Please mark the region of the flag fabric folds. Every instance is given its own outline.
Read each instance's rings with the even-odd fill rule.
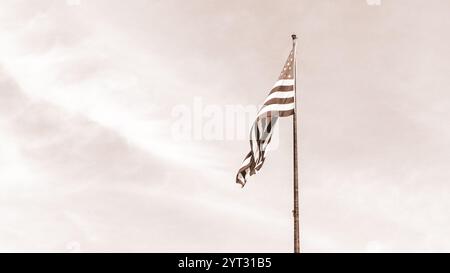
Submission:
[[[293,48],[280,74],[280,75],[258,112],[256,119],[250,131],[250,144],[251,150],[245,158],[240,168],[236,177],[236,183],[242,184],[242,188],[246,184],[248,177],[257,173],[261,168],[264,162],[267,152],[267,148],[271,140],[275,125],[279,117],[285,117],[293,115],[295,110],[295,53]]]

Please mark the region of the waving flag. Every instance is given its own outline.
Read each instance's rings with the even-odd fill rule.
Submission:
[[[293,115],[295,110],[295,49],[293,47],[277,81],[274,85],[259,111],[250,132],[250,142],[251,150],[245,158],[240,168],[236,177],[236,183],[242,184],[242,188],[246,184],[248,177],[258,172],[264,163],[267,148],[271,140],[275,125],[279,117],[285,117]]]

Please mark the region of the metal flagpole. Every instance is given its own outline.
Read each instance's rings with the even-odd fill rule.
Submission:
[[[294,91],[295,95],[294,102],[293,127],[293,161],[294,167],[293,165],[294,173],[293,181],[294,203],[293,215],[294,217],[294,253],[300,253],[300,238],[299,215],[299,196],[298,173],[298,166],[297,143],[297,87],[296,81],[297,75],[297,71],[296,66],[297,68],[296,49],[296,41],[297,37],[294,33],[292,36],[294,53]]]

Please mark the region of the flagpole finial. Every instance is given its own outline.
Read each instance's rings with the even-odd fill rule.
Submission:
[[[297,39],[297,35],[296,34],[292,34],[291,36],[293,40],[296,40]]]

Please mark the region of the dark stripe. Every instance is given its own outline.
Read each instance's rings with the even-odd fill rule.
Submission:
[[[262,119],[266,118],[270,119],[280,117],[286,117],[294,114],[294,109],[290,109],[292,110],[276,111],[270,111],[259,117],[258,118],[258,119]]]
[[[250,168],[254,160],[252,158],[247,165],[246,163],[246,165],[241,167],[238,172],[238,173],[242,173],[243,172],[247,169]],[[244,160],[244,162],[247,158],[252,157],[252,152],[250,152],[246,157]],[[242,174],[243,176],[245,175],[243,174]]]
[[[265,103],[264,102],[264,106],[274,104],[289,104],[294,102],[294,97],[291,97],[287,98],[275,98],[271,99]]]
[[[294,114],[294,109],[290,109],[292,110],[280,111],[278,111],[278,116],[281,117],[285,117],[290,116]]]
[[[283,85],[275,87],[271,90],[270,94],[276,92],[295,91],[294,90],[294,85]]]

